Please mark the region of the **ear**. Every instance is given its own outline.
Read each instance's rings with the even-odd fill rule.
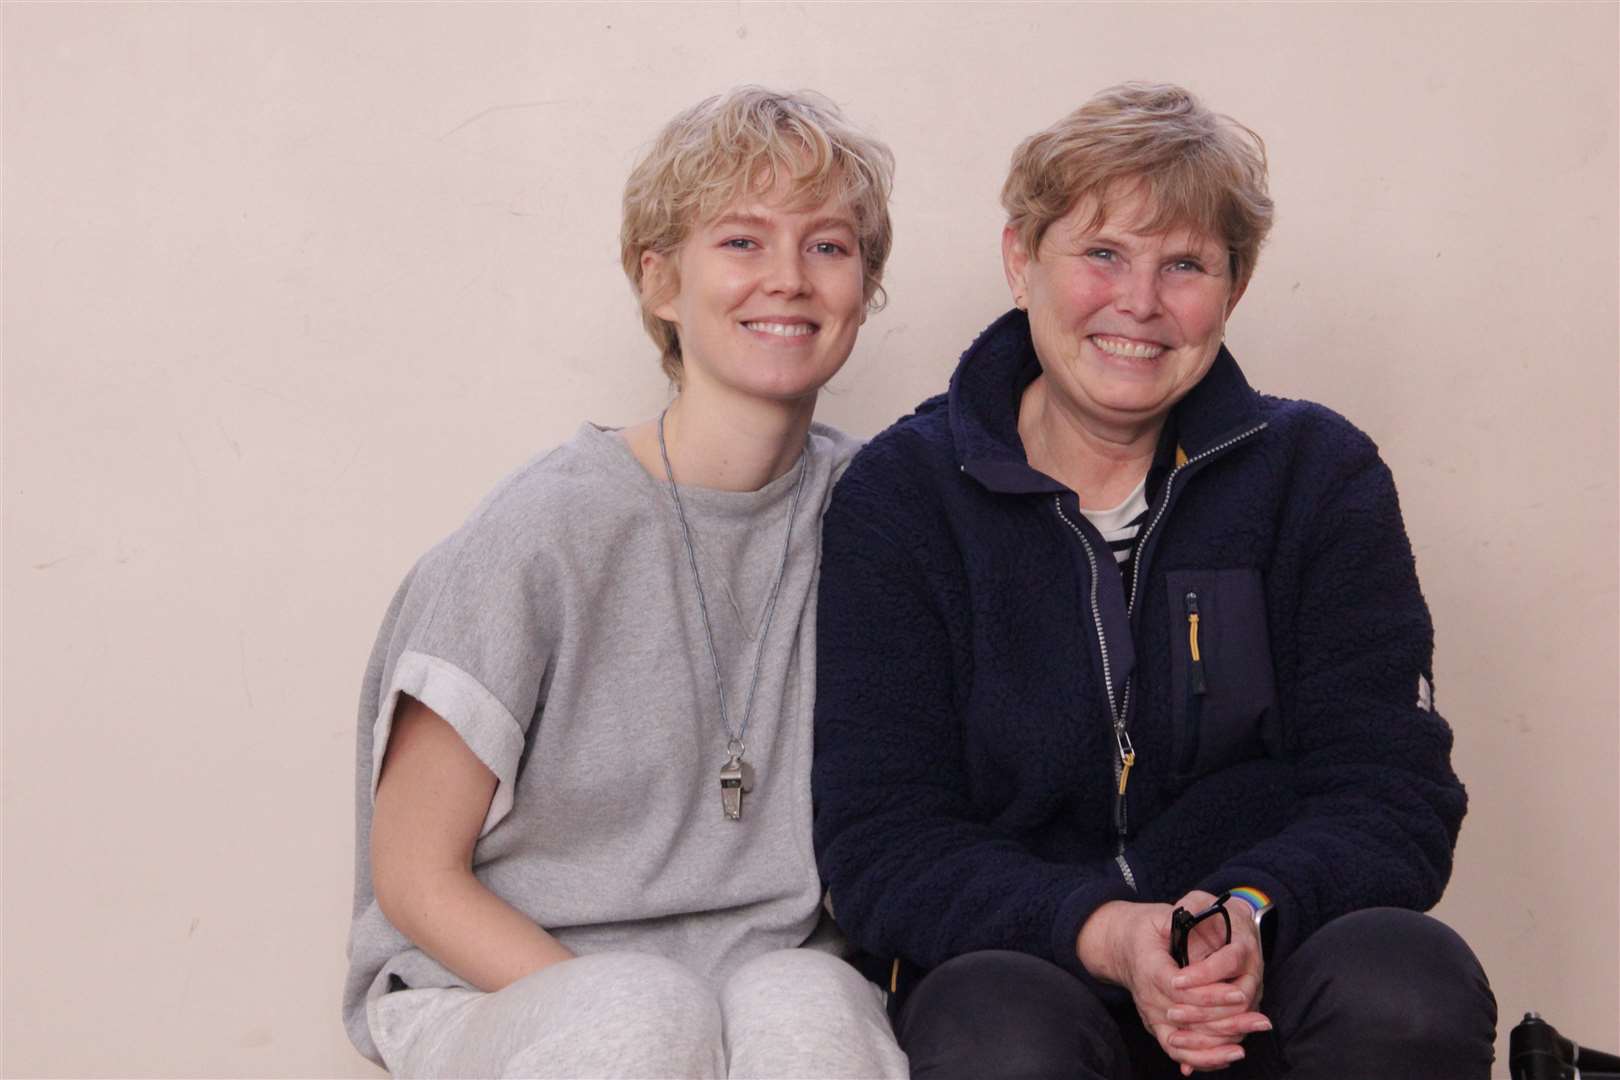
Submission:
[[[1225,317],[1229,318],[1246,291],[1250,279],[1246,279],[1237,285],[1227,303],[1225,310]]]
[[[674,255],[647,250],[641,254],[642,285],[641,291],[648,310],[655,316],[666,321],[680,325],[673,305],[679,290],[671,287],[675,277]]]
[[[1027,309],[1027,279],[1026,272],[1030,257],[1018,233],[1009,225],[1002,230],[1002,251],[1005,275],[1015,305],[1021,308]]]

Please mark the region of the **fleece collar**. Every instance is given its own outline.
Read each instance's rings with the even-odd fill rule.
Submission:
[[[1031,339],[1027,313],[1013,308],[986,328],[964,353],[951,380],[948,397],[950,424],[957,460],[963,471],[991,490],[1008,494],[1060,493],[1065,487],[1029,466],[1017,430],[1018,407],[1023,391],[1041,372]],[[1249,385],[1224,344],[1208,373],[1173,409],[1167,425],[1186,454],[1192,457],[1258,421],[1261,398]]]

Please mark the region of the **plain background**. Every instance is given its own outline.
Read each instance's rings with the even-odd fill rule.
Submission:
[[[1455,762],[1472,795],[1443,916],[1477,948],[1495,984],[1505,1030],[1529,1007],[1589,1044],[1620,1051],[1617,765],[1617,6],[683,5],[640,6],[8,5],[4,28],[4,1069],[11,1075],[371,1076],[337,1020],[350,890],[354,703],[374,629],[401,574],[505,472],[589,419],[619,425],[652,415],[667,395],[617,263],[618,197],[634,154],[675,110],[740,81],[821,89],[897,152],[890,308],[871,319],[819,417],[868,436],[942,386],[959,352],[1008,302],[999,262],[997,195],[1012,145],[1105,86],[1131,77],[1179,81],[1258,130],[1270,145],[1279,222],[1228,338],[1256,386],[1330,403],[1374,435],[1395,472],[1438,634],[1437,703],[1456,729]]]

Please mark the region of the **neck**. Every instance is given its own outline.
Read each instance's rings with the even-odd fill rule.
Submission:
[[[1075,491],[1084,509],[1110,509],[1124,500],[1149,471],[1164,423],[1163,416],[1145,424],[1105,425],[1062,408],[1047,392],[1045,375],[1037,377],[1023,393],[1018,414],[1018,431],[1031,465]]]
[[[815,398],[800,402],[725,401],[692,387],[683,387],[664,415],[664,436],[674,476],[683,487],[699,487],[730,491],[755,491],[787,473],[799,461],[813,416]],[[662,480],[665,474],[658,443],[656,418],[626,430],[625,439],[648,474]]]

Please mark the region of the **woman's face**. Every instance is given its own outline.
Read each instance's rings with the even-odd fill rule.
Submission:
[[[786,209],[780,196],[738,200],[713,220],[698,226],[673,256],[644,254],[643,266],[650,276],[665,271],[664,259],[675,259],[679,289],[652,309],[657,316],[676,324],[682,349],[682,391],[720,392],[791,403],[810,399],[839,370],[851,352],[865,312],[863,266],[853,213],[840,201],[805,209]]]
[[[1151,209],[1135,191],[1110,199],[1108,213],[1095,228],[1085,228],[1097,204],[1085,199],[1049,228],[1041,241],[1038,258],[1031,258],[1010,229],[1003,236],[1004,263],[1014,298],[1028,309],[1035,349],[1055,403],[1100,432],[1158,426],[1170,409],[1206,374],[1221,346],[1226,319],[1242,294],[1232,277],[1226,247],[1219,239],[1180,229],[1161,234],[1144,233],[1138,226],[1151,219]]]

